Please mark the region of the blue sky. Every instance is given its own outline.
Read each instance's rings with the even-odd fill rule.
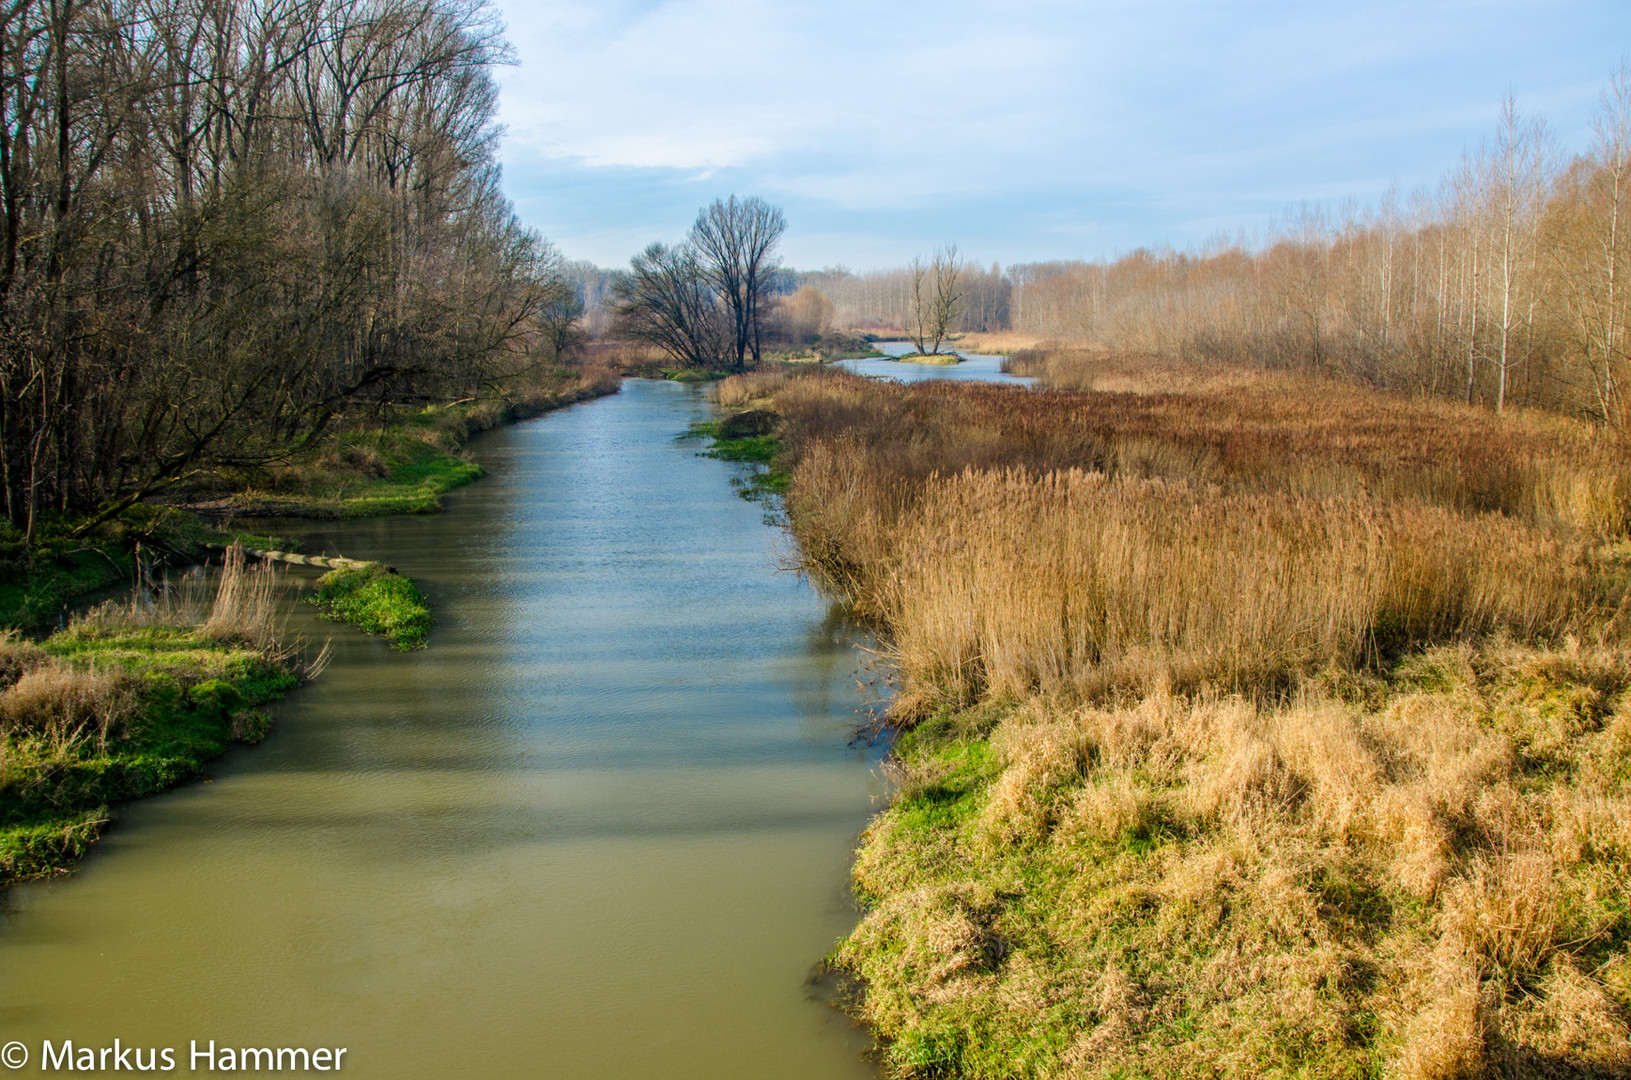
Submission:
[[[1598,95],[1631,48],[1631,0],[1524,2],[1215,2],[795,0],[498,0],[519,64],[500,72],[505,187],[524,221],[556,242],[566,255],[615,267],[652,239],[678,239],[704,203],[732,193],[760,195],[787,211],[784,261],[804,270],[843,263],[857,270],[899,264],[948,241],[979,263],[1110,257],[1142,246],[1196,247],[1218,233],[1255,235],[1301,203],[1371,202],[1389,188],[1431,185],[1493,129],[1503,97],[1512,92],[1521,111],[1543,115],[1561,150],[1585,151]]]

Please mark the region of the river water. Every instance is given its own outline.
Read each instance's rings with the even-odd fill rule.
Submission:
[[[846,879],[853,844],[880,796],[875,751],[851,742],[868,694],[844,622],[802,581],[775,568],[783,538],[728,483],[739,467],[698,456],[699,444],[673,438],[709,410],[696,387],[630,380],[619,394],[484,436],[476,446],[489,478],[451,495],[444,515],[303,526],[306,550],[388,561],[422,583],[439,618],[428,651],[408,655],[297,610],[296,628],[335,641],[329,670],[275,707],[274,733],[259,747],[231,751],[204,782],[128,806],[74,876],[15,888],[0,898],[0,1041],[20,1040],[35,1058],[19,1075],[35,1075],[41,1042],[176,1048],[179,1073],[189,1072],[189,1040],[235,1047],[348,1047],[342,1071],[366,1077],[843,1078],[872,1076],[866,1037],[806,985],[813,965],[855,922]]]
[[[1034,378],[1006,373],[1000,370],[1004,357],[985,354],[966,354],[963,362],[951,365],[909,363],[877,358],[844,360],[837,363],[856,373],[903,382],[913,382],[936,379],[970,380],[1025,385],[1034,385]],[[878,350],[892,357],[915,351],[910,342],[885,341],[875,345]]]

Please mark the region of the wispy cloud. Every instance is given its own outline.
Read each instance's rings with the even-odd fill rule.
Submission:
[[[502,73],[506,183],[524,216],[573,255],[619,263],[646,240],[681,233],[700,204],[731,191],[761,193],[789,209],[788,257],[797,264],[892,262],[951,238],[977,257],[1013,260],[1106,254],[1147,243],[1199,241],[1218,228],[1256,228],[1289,201],[1370,194],[1395,180],[1407,186],[1433,180],[1493,123],[1500,98],[1511,89],[1522,106],[1544,110],[1564,139],[1581,140],[1597,90],[1631,41],[1631,8],[1621,2],[1455,0],[1333,5],[1258,0],[1252,3],[1026,0],[1001,6],[971,0],[566,2],[535,6],[507,0],[502,5],[521,64]]]

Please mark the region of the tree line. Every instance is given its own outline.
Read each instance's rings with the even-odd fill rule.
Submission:
[[[86,524],[209,469],[263,465],[300,452],[346,411],[474,391],[526,369],[538,326],[570,318],[575,296],[562,284],[555,250],[520,226],[498,188],[493,67],[510,57],[497,22],[481,0],[11,0],[0,17],[0,497],[8,523],[32,538],[44,513],[98,510]]]
[[[1378,386],[1481,403],[1499,412],[1514,404],[1560,409],[1620,428],[1631,428],[1631,299],[1631,72],[1614,76],[1596,114],[1592,146],[1573,157],[1560,152],[1542,120],[1505,101],[1495,133],[1432,188],[1334,212],[1305,206],[1257,241],[1219,240],[1193,252],[1139,250],[1115,260],[962,267],[962,312],[954,330],[1013,330],[1045,337],[1091,341],[1119,349],[1269,367],[1331,371]],[[838,325],[909,328],[914,319],[912,267],[855,274],[841,268],[797,275],[831,301]]]
[[[1197,254],[1139,251],[1113,262],[1041,265],[1019,280],[1015,294],[1014,328],[1043,335],[1083,338],[1129,349],[1266,366],[1334,371],[1372,384],[1485,404],[1498,412],[1515,403],[1561,409],[1624,428],[1628,420],[1625,272],[1631,252],[1625,217],[1631,206],[1631,81],[1622,71],[1601,102],[1590,151],[1570,159],[1558,151],[1543,122],[1505,101],[1496,133],[1431,189],[1403,197],[1393,191],[1374,204],[1332,213],[1305,207],[1253,250],[1242,243],[1219,243]]]

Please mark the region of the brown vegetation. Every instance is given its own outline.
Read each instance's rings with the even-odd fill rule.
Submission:
[[[1382,386],[1482,403],[1500,412],[1513,402],[1559,408],[1623,429],[1627,425],[1628,300],[1623,284],[1631,240],[1622,224],[1631,198],[1631,68],[1619,72],[1602,102],[1591,147],[1571,160],[1558,153],[1542,123],[1505,101],[1493,139],[1468,156],[1437,188],[1332,215],[1306,207],[1255,246],[1221,241],[1200,252],[1140,251],[1110,263],[1062,263],[1012,268],[1014,329],[1170,357],[1332,373]]]
[[[896,803],[867,830],[855,875],[870,912],[834,958],[866,982],[862,1011],[889,1040],[888,1063],[902,1076],[1621,1076],[1631,1069],[1631,701],[1626,629],[1629,482],[1622,452],[1587,426],[1554,416],[1393,397],[1309,376],[1090,355],[1031,359],[1098,391],[1039,390],[945,381],[900,386],[829,373],[790,381],[775,394],[791,477],[786,509],[807,569],[880,625],[900,684]]]
[[[1305,206],[1255,237],[1221,238],[1196,251],[1139,250],[1113,261],[1060,261],[966,270],[967,315],[959,329],[1018,333],[1188,361],[1225,361],[1248,367],[1318,372],[1388,388],[1482,404],[1499,412],[1516,403],[1558,409],[1624,430],[1631,424],[1631,293],[1624,285],[1631,240],[1631,67],[1614,77],[1597,113],[1592,142],[1571,157],[1560,153],[1540,121],[1505,101],[1492,137],[1431,190],[1387,194],[1370,206],[1346,206],[1339,212]],[[856,274],[836,269],[798,278],[832,299],[840,325],[905,327],[910,324],[913,276],[908,268]]]

